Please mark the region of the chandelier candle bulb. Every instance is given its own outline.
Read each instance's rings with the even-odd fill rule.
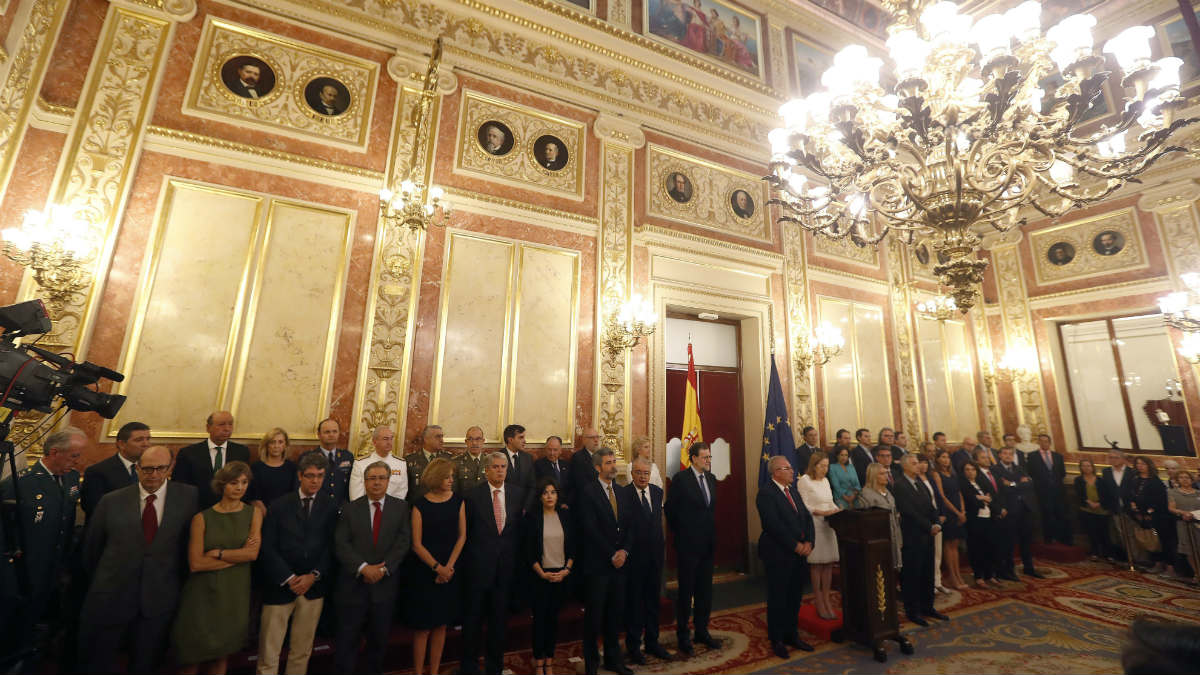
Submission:
[[[1134,26],[1126,29],[1104,44],[1103,51],[1114,55],[1123,72],[1131,73],[1149,66],[1151,57],[1151,50],[1150,41],[1155,33],[1154,28],[1147,26]]]

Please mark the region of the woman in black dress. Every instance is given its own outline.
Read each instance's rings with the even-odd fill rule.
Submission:
[[[1168,510],[1166,487],[1158,477],[1153,461],[1146,457],[1138,456],[1134,464],[1136,473],[1127,505],[1128,513],[1142,530],[1154,530],[1158,535],[1174,525],[1171,515]],[[1168,573],[1168,562],[1174,558],[1169,552],[1165,551],[1159,537],[1159,551],[1149,553],[1154,565],[1150,572],[1160,574]]]
[[[412,552],[408,558],[407,591],[405,615],[407,625],[415,631],[413,644],[414,670],[417,675],[422,674],[428,646],[430,673],[436,675],[439,671],[445,639],[446,627],[459,613],[460,594],[454,567],[464,547],[466,536],[466,515],[461,497],[453,493],[454,464],[446,458],[436,458],[429,463],[421,477],[425,493],[414,499],[412,506]]]
[[[995,491],[991,483],[979,475],[978,465],[973,461],[969,461],[962,466],[963,487],[962,493],[966,525],[967,550],[975,579],[975,587],[986,588],[988,583],[998,587],[996,560],[1000,557],[997,550],[995,523],[1000,514],[1000,510]]]
[[[943,562],[945,566],[945,577],[949,585],[958,590],[969,588],[961,576],[959,557],[959,541],[965,537],[965,527],[966,519],[962,494],[959,485],[959,478],[953,471],[949,450],[937,450],[934,459],[933,483],[937,486],[940,497],[940,506],[946,518],[942,525]]]
[[[525,521],[524,538],[524,561],[532,570],[535,576],[532,589],[533,651],[535,671],[538,675],[548,675],[553,669],[558,615],[565,596],[566,582],[574,564],[574,529],[567,512],[561,509],[559,502],[559,485],[553,477],[547,476],[539,480],[536,491],[539,497],[540,508],[531,509]]]
[[[297,465],[287,458],[289,450],[289,437],[286,431],[277,427],[265,434],[258,447],[258,459],[250,467],[253,476],[248,493],[249,502],[264,510],[278,497],[299,490]]]

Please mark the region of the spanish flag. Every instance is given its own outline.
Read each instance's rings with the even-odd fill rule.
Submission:
[[[698,381],[694,366],[691,342],[688,346],[688,365],[683,424],[681,435],[680,461],[682,470],[690,467],[689,447],[694,443],[703,441],[700,416],[698,410]]]

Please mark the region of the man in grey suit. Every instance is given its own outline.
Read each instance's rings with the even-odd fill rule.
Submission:
[[[99,501],[89,520],[82,553],[85,568],[92,571],[91,583],[81,612],[80,663],[88,673],[116,673],[116,656],[124,637],[130,637],[128,673],[157,672],[161,666],[170,625],[186,570],[185,559],[190,521],[197,510],[198,498],[195,487],[167,479],[171,463],[170,449],[158,445],[144,450],[137,463],[138,483],[108,493]]]
[[[387,489],[392,470],[383,460],[368,465],[364,471],[364,495],[351,502],[342,509],[335,532],[335,554],[339,563],[339,571],[334,602],[337,610],[338,630],[336,640],[335,673],[381,673],[398,591],[400,567],[411,546],[410,508],[406,501],[387,495]],[[365,622],[366,626],[366,669],[355,671],[355,662]]]

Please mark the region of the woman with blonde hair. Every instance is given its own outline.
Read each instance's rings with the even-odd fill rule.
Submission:
[[[633,441],[631,445],[631,451],[630,463],[639,456],[643,457],[650,463],[651,471],[650,483],[657,486],[661,489],[665,488],[661,472],[652,457],[652,448],[650,436],[640,436]]]
[[[829,459],[826,453],[812,453],[806,473],[797,480],[797,489],[806,507],[813,517],[814,529],[814,548],[807,558],[809,565],[815,603],[820,618],[828,620],[836,619],[837,615],[831,599],[832,564],[839,560],[837,536],[824,518],[840,511],[834,500],[830,484],[826,476],[829,469]]]
[[[289,448],[289,436],[283,428],[275,427],[265,434],[258,446],[258,460],[251,464],[252,479],[247,497],[249,501],[257,507],[265,510],[277,497],[299,490],[297,465],[288,458]]]
[[[856,508],[881,508],[890,511],[890,524],[893,565],[898,571],[902,565],[901,549],[903,541],[900,526],[900,517],[897,510],[894,496],[888,489],[888,475],[891,470],[878,463],[872,463],[867,466],[865,477],[867,483],[860,492],[855,504]]]

